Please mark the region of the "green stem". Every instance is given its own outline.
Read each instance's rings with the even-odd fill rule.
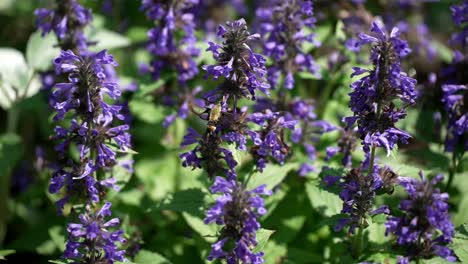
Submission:
[[[327,84],[320,97],[320,106],[318,110],[317,108],[318,119],[322,119],[326,108],[326,106],[329,100],[329,98],[332,93],[336,81],[335,79],[337,78],[331,78],[327,83]]]
[[[16,131],[17,125],[18,123],[19,111],[16,106],[17,105],[12,105],[7,114],[7,123],[6,132],[9,133],[15,133]]]
[[[449,189],[452,183],[456,172],[457,166],[457,159],[455,151],[452,154],[452,160],[451,158],[452,163],[448,171],[449,172],[449,176],[448,181],[445,188],[446,193]]]
[[[247,175],[247,179],[245,181],[244,186],[246,187],[248,184],[253,174],[255,173],[256,169],[252,169],[248,176]]]
[[[354,258],[358,259],[360,257],[363,247],[364,238],[363,235],[364,234],[362,226],[360,225],[358,229],[358,233],[355,235],[353,248],[353,252]]]

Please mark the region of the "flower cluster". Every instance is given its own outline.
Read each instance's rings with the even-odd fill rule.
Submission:
[[[353,169],[346,174],[341,180],[340,185],[342,189],[339,196],[343,201],[343,208],[341,212],[348,215],[348,217],[339,220],[339,223],[334,227],[335,231],[341,230],[344,226],[349,225],[349,233],[354,233],[356,228],[364,228],[368,225],[367,220],[368,216],[384,213],[385,214],[390,213],[388,208],[385,204],[377,209],[373,210],[373,201],[377,193],[384,189],[384,186],[388,188],[394,186],[391,184],[395,181],[395,177],[387,177],[391,174],[388,168],[380,169],[375,165],[373,171],[368,173],[364,173],[359,169]],[[329,177],[325,180],[330,184],[336,182],[340,178],[331,178]]]
[[[35,14],[37,18],[36,23],[38,28],[42,30],[43,35],[47,34],[52,31],[54,31],[58,38],[58,45],[64,50],[71,50],[76,53],[80,53],[86,51],[88,44],[83,31],[84,27],[91,22],[92,18],[91,11],[80,5],[77,0],[62,0],[56,1],[56,5],[55,9],[40,8],[35,10]]]
[[[69,126],[56,126],[54,139],[61,141],[55,148],[63,160],[64,165],[56,169],[49,188],[51,193],[56,193],[66,185],[68,195],[57,203],[61,206],[73,195],[83,195],[83,190],[87,190],[85,196],[95,203],[100,200],[99,194],[106,187],[115,187],[116,178],[103,178],[98,180],[94,176],[95,171],[109,172],[118,163],[117,152],[126,152],[130,145],[130,136],[127,132],[128,125],[112,126],[115,119],[123,120],[124,116],[121,113],[122,106],[112,105],[105,102],[104,97],[108,97],[115,100],[119,98],[121,92],[115,83],[108,83],[104,69],[104,65],[117,65],[112,56],[104,50],[96,54],[79,56],[70,51],[62,51],[59,57],[54,60],[57,74],[66,74],[69,82],[56,84],[56,88],[52,95],[52,106],[56,112],[54,120],[58,122],[69,116],[71,121]],[[67,151],[72,146],[76,146],[79,153],[79,161],[68,158]],[[120,164],[130,170],[131,162],[128,161]]]
[[[445,150],[448,152],[461,152],[468,150],[468,75],[465,69],[468,64],[468,56],[457,50],[454,53],[454,57],[453,61],[442,73],[443,84],[442,89],[443,94],[442,99],[448,119],[447,133],[445,143]],[[468,47],[467,43],[468,37],[468,14],[468,1],[464,1],[461,5],[451,7],[453,20],[457,26],[465,26],[462,31],[451,38],[457,41],[454,42],[461,44],[462,50]]]
[[[283,146],[280,148],[276,147],[279,155],[272,156],[276,161],[283,163],[288,153],[290,152],[289,147],[285,142],[285,135],[286,129],[291,131],[291,142],[302,145],[306,154],[311,162],[316,159],[316,150],[314,146],[322,134],[333,131],[337,128],[324,120],[317,120],[317,116],[314,111],[313,101],[296,98],[288,99],[284,97],[280,97],[277,101],[270,98],[259,98],[256,103],[255,110],[258,113],[267,113],[258,115],[263,116],[267,116],[273,114],[280,116],[284,121],[281,122],[288,126],[280,127],[276,137],[280,142],[275,146]],[[309,172],[317,170],[313,164],[306,162],[301,165],[298,173],[302,176],[306,176]],[[263,131],[268,134],[272,127],[267,125]],[[260,165],[266,159],[259,159]]]
[[[340,132],[340,136],[337,143],[337,146],[330,146],[326,148],[326,156],[325,161],[329,161],[332,157],[338,154],[342,154],[342,158],[341,161],[343,166],[348,167],[352,167],[352,160],[351,153],[356,149],[357,145],[356,129],[347,126],[343,128],[341,127],[337,128]]]
[[[457,148],[464,148],[464,152],[468,150],[468,86],[466,85],[447,84],[442,86],[443,94],[442,100],[445,106],[448,118],[447,134],[445,144],[445,150],[449,152],[455,152]]]
[[[360,34],[361,44],[374,43],[370,57],[373,67],[369,69],[354,67],[354,72],[351,77],[367,74],[363,77],[351,84],[353,90],[350,94],[350,106],[355,115],[346,118],[347,125],[351,127],[355,123],[357,123],[359,136],[363,141],[364,150],[369,154],[371,147],[385,147],[388,153],[395,145],[399,141],[406,143],[410,136],[409,134],[395,127],[396,122],[405,117],[406,113],[404,107],[415,103],[416,96],[415,89],[416,80],[408,76],[402,70],[401,63],[401,59],[409,54],[410,50],[406,42],[398,38],[399,32],[398,28],[393,28],[389,36],[384,31],[378,23],[374,22],[371,30],[376,36]],[[399,99],[403,104],[403,108],[397,107],[393,101]]]
[[[468,1],[464,0],[463,2],[458,5],[455,5],[451,7],[452,15],[452,17],[456,25],[460,27],[463,27],[461,32],[457,33],[452,36],[452,42],[457,43],[459,43],[463,48],[467,48],[468,46]]]
[[[285,129],[293,131],[298,121],[294,120],[288,120],[279,112],[274,112],[267,110],[263,113],[253,113],[248,117],[250,121],[260,126],[261,128],[260,132],[253,131],[249,131],[249,134],[255,146],[251,150],[255,160],[257,161],[257,168],[260,172],[265,168],[268,156],[270,156],[281,164],[283,164],[289,152],[289,146],[286,144],[284,139],[285,135]]]
[[[79,216],[79,223],[69,223],[67,229],[68,239],[64,253],[64,258],[83,261],[75,263],[113,263],[117,261],[125,261],[124,256],[125,250],[118,250],[117,243],[125,243],[126,241],[123,237],[123,230],[110,231],[121,223],[118,218],[113,218],[109,220],[104,219],[111,215],[110,207],[112,203],[106,202],[96,213],[88,205],[85,212]]]
[[[261,55],[253,52],[248,44],[252,41],[260,38],[260,34],[250,34],[244,19],[226,23],[226,27],[220,25],[216,34],[224,39],[222,46],[210,41],[208,43],[210,47],[206,50],[212,52],[217,64],[215,65],[204,65],[202,68],[206,71],[208,76],[212,76],[215,80],[220,77],[224,77],[224,81],[215,89],[206,94],[205,96],[209,102],[216,102],[222,96],[224,104],[230,97],[234,100],[244,97],[249,97],[255,100],[256,91],[259,90],[267,95],[270,86],[265,79],[266,74],[265,63],[265,58]]]
[[[450,220],[447,201],[449,197],[447,193],[442,193],[434,186],[444,178],[441,174],[430,180],[426,179],[421,171],[420,174],[421,181],[411,178],[400,178],[399,182],[404,188],[410,197],[400,203],[400,209],[405,213],[399,217],[393,216],[389,217],[386,223],[386,234],[394,234],[397,238],[397,244],[407,248],[407,255],[409,259],[428,258],[437,255],[451,261],[455,261],[456,259],[451,250],[444,245],[450,243],[454,234],[454,227]]]
[[[217,174],[227,174],[232,176],[236,175],[235,168],[237,164],[231,151],[221,146],[222,140],[218,133],[212,133],[209,129],[203,136],[190,127],[187,135],[185,135],[181,146],[183,147],[197,143],[196,147],[192,150],[181,154],[180,157],[183,161],[183,167],[191,166],[194,168],[202,168],[207,172],[209,177],[211,178]]]
[[[226,18],[232,19],[232,16],[230,8],[233,8],[238,14],[242,16],[248,14],[248,7],[244,0],[203,0],[195,7],[194,13],[197,18],[197,24],[198,28],[204,29],[207,34],[207,37],[211,37],[211,35],[215,34],[217,25],[227,20]]]
[[[221,194],[217,199],[215,204],[207,211],[207,215],[204,221],[207,224],[214,222],[219,225],[223,225],[221,232],[220,240],[213,245],[208,260],[223,259],[230,264],[240,263],[259,264],[263,263],[263,252],[254,253],[253,248],[257,245],[256,238],[256,232],[261,228],[257,218],[266,213],[264,201],[261,195],[271,195],[271,191],[267,191],[264,184],[252,190],[247,191],[244,185],[235,180],[227,180],[221,177],[216,177],[214,184],[210,189],[212,193],[217,193]]]
[[[198,72],[198,67],[194,60],[199,54],[199,50],[195,46],[196,39],[194,34],[195,30],[194,14],[192,8],[198,4],[199,0],[166,1],[154,0],[142,0],[141,9],[145,11],[147,18],[155,22],[155,27],[148,32],[149,41],[147,47],[147,49],[154,57],[150,64],[143,66],[142,71],[152,73],[153,79],[158,80],[163,70],[169,66],[178,72],[178,80],[183,83],[193,78]],[[182,37],[177,36],[179,31],[183,32]]]
[[[269,80],[271,85],[275,87],[279,85],[279,78],[284,73],[284,87],[291,90],[294,86],[294,74],[298,72],[308,72],[319,76],[319,67],[312,56],[302,48],[305,43],[312,44],[317,46],[321,43],[315,40],[315,33],[307,33],[315,27],[316,20],[313,16],[313,10],[312,1],[308,0],[288,0],[286,1],[278,0],[265,1],[265,4],[257,9],[256,14],[260,24],[261,34],[265,36],[263,48],[266,55],[271,57],[276,63],[269,68]]]

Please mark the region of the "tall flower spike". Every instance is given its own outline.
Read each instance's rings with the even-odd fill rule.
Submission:
[[[35,10],[36,20],[37,27],[42,30],[42,34],[44,35],[54,31],[58,39],[58,44],[62,50],[71,50],[76,53],[80,53],[86,51],[88,44],[83,32],[84,27],[91,22],[92,18],[91,11],[80,5],[77,0],[57,0],[55,8],[53,9],[40,8]]]
[[[388,214],[389,210],[387,206],[382,206],[377,209],[373,210],[373,200],[377,192],[380,191],[385,184],[380,173],[379,167],[375,166],[374,171],[366,174],[362,173],[359,169],[353,169],[342,179],[340,184],[343,189],[340,193],[340,198],[344,201],[342,213],[348,215],[348,217],[339,220],[339,223],[334,227],[336,232],[346,226],[349,226],[349,233],[354,233],[355,229],[361,227],[365,228],[368,224],[366,219],[370,216],[383,213]],[[328,179],[329,182],[335,182],[337,181]]]
[[[453,61],[448,67],[443,70],[442,75],[443,83],[442,88],[443,96],[442,98],[448,118],[448,122],[447,133],[445,143],[445,150],[448,152],[462,152],[468,150],[468,74],[466,70],[468,63],[468,57],[467,53],[462,51],[468,51],[468,14],[468,1],[465,0],[462,4],[451,7],[453,20],[457,26],[464,26],[461,32],[451,38],[457,41],[454,42],[461,44],[462,53],[458,50],[454,52],[454,57]]]
[[[142,0],[141,10],[144,10],[148,19],[154,21],[155,25],[148,33],[149,41],[147,47],[148,50],[154,57],[149,66],[146,65],[141,69],[145,72],[150,72],[155,80],[159,79],[160,73],[169,66],[178,72],[178,81],[185,82],[193,78],[198,72],[198,68],[194,58],[199,55],[199,49],[195,47],[196,38],[195,37],[195,24],[194,20],[193,7],[199,4],[198,0],[165,1],[157,0]],[[177,36],[180,33],[182,37]]]
[[[319,76],[319,66],[315,62],[313,57],[303,50],[302,46],[307,43],[317,46],[321,44],[315,40],[315,33],[305,33],[314,29],[316,20],[313,16],[313,10],[312,1],[308,0],[268,0],[264,5],[257,9],[256,14],[260,22],[261,34],[265,36],[263,48],[265,55],[269,56],[276,62],[268,70],[269,81],[272,86],[278,86],[279,82],[279,77],[284,73],[284,87],[291,90],[294,86],[294,74],[301,71],[305,71]]]
[[[445,143],[445,150],[448,152],[455,152],[459,147],[461,152],[468,151],[468,85],[451,85],[447,84],[442,86],[443,96],[442,100],[445,106],[448,117],[448,122],[447,133]]]
[[[430,180],[426,179],[421,171],[420,174],[420,180],[409,178],[400,178],[400,185],[404,187],[410,198],[402,201],[399,208],[405,213],[399,217],[392,216],[387,219],[386,226],[386,234],[393,234],[396,236],[398,245],[405,247],[407,250],[407,257],[411,259],[430,258],[437,255],[451,261],[457,260],[452,251],[445,246],[451,242],[454,235],[454,227],[450,219],[448,212],[448,204],[449,194],[440,192],[440,190],[434,186],[444,178],[441,174]]]
[[[266,74],[265,63],[265,58],[259,54],[255,53],[248,45],[251,41],[259,39],[261,35],[255,34],[249,34],[244,18],[233,22],[227,22],[225,27],[220,25],[218,29],[218,36],[224,39],[222,46],[209,41],[209,47],[206,51],[211,51],[217,63],[216,65],[204,65],[202,68],[206,71],[208,75],[216,79],[220,77],[224,77],[224,82],[219,85],[216,89],[206,94],[207,100],[211,102],[217,102],[221,96],[224,102],[230,97],[237,99],[243,97],[250,97],[254,100],[257,89],[266,94],[270,86],[265,79]]]
[[[207,260],[224,259],[230,264],[240,263],[259,264],[263,263],[263,252],[254,253],[252,250],[257,245],[256,236],[256,232],[261,228],[258,219],[261,215],[267,214],[264,205],[264,201],[261,195],[271,195],[271,191],[267,191],[264,184],[248,192],[241,183],[234,180],[227,180],[221,177],[216,177],[214,184],[211,188],[211,192],[220,194],[212,208],[207,211],[207,215],[204,221],[206,224],[215,223],[223,226],[220,238],[213,246]]]
[[[49,190],[52,194],[58,192],[67,185],[67,196],[58,202],[59,208],[73,195],[84,196],[95,203],[100,199],[99,195],[104,187],[115,187],[115,178],[98,179],[94,178],[94,172],[101,169],[105,172],[111,171],[112,167],[118,164],[117,157],[117,149],[121,152],[127,151],[130,145],[130,136],[127,132],[128,125],[113,126],[114,120],[119,119],[123,121],[124,117],[121,113],[122,106],[108,104],[104,100],[104,96],[115,100],[119,98],[121,92],[115,83],[109,83],[104,69],[104,65],[118,65],[111,56],[105,50],[95,54],[79,56],[70,51],[62,51],[60,56],[54,61],[58,75],[62,73],[68,75],[68,82],[56,84],[56,88],[53,92],[51,102],[56,114],[53,119],[58,122],[66,117],[71,117],[70,126],[56,126],[54,138],[61,142],[55,147],[63,161],[63,166],[57,168],[50,182]],[[68,159],[67,153],[70,146],[76,146],[79,154],[79,160]],[[120,165],[131,170],[128,162]]]
[[[355,123],[357,123],[359,136],[363,141],[364,150],[369,153],[372,146],[385,147],[388,153],[394,148],[395,144],[399,141],[406,143],[410,136],[409,134],[395,127],[395,123],[406,116],[405,106],[414,104],[416,97],[415,88],[416,80],[408,76],[402,71],[401,64],[401,59],[409,54],[410,50],[406,42],[398,38],[399,34],[398,28],[393,28],[389,36],[387,35],[378,23],[374,21],[371,31],[374,35],[359,34],[361,44],[373,43],[370,59],[373,65],[373,69],[368,69],[356,67],[353,68],[354,72],[351,77],[366,74],[362,77],[350,85],[353,90],[350,94],[350,107],[354,114],[352,117],[344,118],[350,128]],[[399,99],[403,104],[403,108],[398,108],[393,101]]]
[[[462,31],[452,36],[452,42],[457,43],[459,43],[463,49],[464,49],[468,48],[468,1],[464,0],[461,4],[452,6],[451,9],[452,13],[452,17],[454,21],[457,26],[462,27]]]
[[[124,261],[125,250],[120,250],[117,243],[123,244],[127,241],[123,237],[123,230],[110,231],[119,225],[121,221],[117,218],[113,218],[107,221],[105,218],[111,215],[110,207],[112,203],[106,202],[99,211],[93,212],[88,204],[86,207],[86,211],[79,216],[79,223],[70,223],[67,229],[68,239],[64,253],[64,258],[78,261],[73,263],[113,263],[117,261]]]

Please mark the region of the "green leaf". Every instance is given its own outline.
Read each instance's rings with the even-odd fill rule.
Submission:
[[[61,251],[64,251],[65,249],[65,243],[64,228],[61,226],[54,226],[50,228],[49,229],[49,235],[51,239],[55,244],[57,248]]]
[[[148,194],[150,198],[156,201],[166,197],[170,193],[175,191],[178,168],[180,166],[178,158],[173,155],[168,155],[161,157],[147,158],[137,161],[135,168],[135,174],[139,180],[143,183],[144,192]]]
[[[2,241],[6,233],[7,229],[7,224],[10,216],[9,211],[9,207],[10,177],[10,173],[13,168],[22,156],[23,150],[23,146],[20,137],[14,134],[5,134],[0,136],[0,213],[0,241]]]
[[[288,243],[297,237],[306,220],[306,216],[305,212],[309,209],[307,199],[304,193],[304,186],[298,184],[293,186],[288,190],[286,195],[278,205],[274,212],[269,215],[264,222],[264,227],[276,230],[275,236],[275,240],[284,243]]]
[[[159,124],[164,120],[165,116],[163,107],[152,102],[135,99],[130,101],[129,106],[132,114],[138,119],[147,123],[152,124]]]
[[[440,257],[434,257],[430,259],[423,259],[422,258],[421,263],[426,264],[447,264],[452,263],[454,262],[450,262]],[[465,263],[463,260],[462,263]]]
[[[249,189],[253,189],[263,184],[266,184],[267,189],[271,190],[280,183],[281,183],[286,176],[291,170],[295,170],[299,168],[299,163],[287,163],[284,165],[270,164],[266,167],[262,173],[260,172],[255,173],[251,178],[247,186]]]
[[[209,243],[213,243],[217,241],[219,227],[215,224],[208,224],[210,225],[205,224],[202,218],[198,216],[194,216],[185,212],[182,213],[182,214],[188,225]]]
[[[6,249],[4,250],[0,250],[0,260],[5,260],[5,257],[9,255],[13,254],[17,251],[13,250]]]
[[[315,74],[313,74],[309,72],[301,71],[303,72],[298,72],[297,75],[302,79],[319,80],[322,78],[320,77]]]
[[[373,216],[372,217],[372,221],[373,223],[382,224],[386,222],[387,218],[388,217],[384,214],[378,214]]]
[[[147,97],[150,93],[158,89],[163,85],[164,85],[167,80],[165,79],[160,78],[159,80],[150,84],[145,84],[141,85],[136,93],[136,96],[143,99]]]
[[[12,168],[21,157],[23,152],[23,146],[21,143],[21,139],[18,135],[14,134],[4,134],[0,136],[0,177],[4,177],[6,171]]]
[[[9,109],[12,105],[21,100],[32,96],[38,92],[41,86],[41,82],[34,72],[26,63],[26,61],[22,53],[12,48],[0,48],[0,71],[0,108]]]
[[[88,39],[93,42],[94,40],[97,44],[89,47],[90,50],[98,52],[104,49],[108,49],[109,50],[121,48],[129,46],[131,42],[128,38],[115,32],[106,29],[100,28],[96,28],[89,33]]]
[[[346,34],[344,30],[344,24],[342,20],[338,20],[336,24],[335,31],[335,35],[336,39],[337,39],[341,41],[345,41],[346,39]]]
[[[170,195],[155,207],[158,210],[168,210],[180,212],[185,212],[194,216],[203,217],[205,205],[211,202],[207,200],[206,195],[201,189],[188,189],[186,190],[178,191]]]
[[[257,231],[256,235],[257,245],[254,249],[253,252],[257,253],[263,250],[272,234],[276,231],[273,230],[263,229],[261,229]]]
[[[454,224],[457,225],[462,224],[467,221],[468,217],[468,196],[465,192],[465,194],[462,199],[458,204],[458,209],[453,219]],[[456,175],[457,178],[457,176],[459,177],[463,175]],[[464,180],[466,180],[465,177]]]
[[[73,260],[48,260],[49,263],[60,264],[68,264],[73,263]]]
[[[111,176],[116,179],[115,187],[119,190],[110,189],[107,195],[107,199],[111,199],[116,195],[125,187],[130,180],[132,175],[132,172],[120,165],[119,165],[112,167],[112,172]],[[133,160],[132,159],[133,155],[129,154],[125,155],[124,155],[117,158],[117,163],[124,162]]]
[[[375,223],[371,223],[366,230],[367,233],[368,231],[369,241],[373,242],[377,244],[384,244],[390,240],[390,238],[389,236],[385,236],[385,232],[386,228],[385,228],[384,224]]]
[[[287,255],[288,250],[285,244],[280,244],[274,240],[272,240],[268,242],[264,248],[264,255],[265,263],[283,263],[283,257]]]
[[[288,260],[292,261],[292,263],[301,264],[320,263],[324,263],[323,257],[319,254],[310,252],[310,250],[305,250],[297,248],[290,247],[289,249],[288,247],[288,254],[287,256]]]
[[[134,262],[136,264],[170,264],[172,263],[161,255],[157,253],[146,250],[140,250],[136,256],[135,255]]]
[[[306,192],[310,202],[311,206],[321,214],[327,217],[329,217],[334,215],[339,214],[342,208],[342,201],[337,194],[329,192],[328,190],[324,189],[322,185],[320,185],[318,181],[314,180],[306,182]]]
[[[59,48],[55,47],[57,43],[56,38],[53,34],[48,34],[42,37],[40,32],[36,31],[29,38],[26,50],[26,55],[27,61],[30,67],[37,71],[44,71],[48,70],[52,67],[52,63],[53,59],[57,57],[60,51]]]
[[[463,264],[464,263],[468,263],[468,224],[466,223],[456,228],[456,232],[454,237],[453,240],[452,248],[457,256]]]
[[[433,41],[433,43],[436,47],[437,52],[439,53],[439,57],[445,62],[448,63],[452,62],[453,56],[452,50],[440,41]]]
[[[365,260],[374,263],[396,263],[396,258],[394,255],[387,253],[382,253],[378,252],[380,253],[375,253],[370,255],[365,258]]]

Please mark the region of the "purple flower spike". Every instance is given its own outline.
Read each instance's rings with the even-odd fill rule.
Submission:
[[[263,257],[263,252],[254,253],[252,250],[257,244],[256,237],[256,232],[261,228],[258,218],[267,213],[262,195],[272,195],[271,191],[267,191],[265,184],[247,192],[244,185],[234,180],[227,180],[218,176],[210,189],[212,193],[219,193],[220,195],[213,206],[207,211],[207,215],[204,221],[206,224],[215,223],[223,226],[220,238],[213,246],[207,260],[223,259],[230,263],[243,263],[260,264],[264,262]],[[233,243],[233,247],[228,247],[227,242]]]
[[[130,147],[131,141],[128,131],[129,125],[113,125],[115,121],[125,119],[121,112],[122,106],[109,104],[110,100],[104,101],[104,97],[117,100],[122,93],[115,83],[107,82],[108,76],[104,66],[117,66],[112,56],[104,50],[98,53],[87,55],[77,55],[70,51],[62,51],[59,57],[54,60],[57,74],[62,74],[68,77],[68,82],[56,84],[55,89],[52,93],[51,103],[56,113],[54,121],[62,121],[67,117],[71,117],[70,126],[56,126],[54,138],[60,142],[55,148],[63,162],[56,170],[51,180],[49,188],[50,193],[56,193],[66,186],[67,192],[66,197],[57,204],[61,207],[71,196],[83,197],[97,203],[100,199],[100,190],[105,187],[117,189],[114,178],[109,178],[98,181],[94,178],[94,173],[99,170],[110,171],[118,162],[118,152],[126,152]],[[76,145],[80,160],[76,161],[68,156],[69,148]],[[124,167],[131,170],[127,163]]]
[[[444,178],[441,174],[430,180],[426,179],[421,171],[420,174],[420,180],[409,178],[400,178],[400,185],[404,187],[409,196],[409,198],[401,202],[399,208],[405,213],[399,217],[392,216],[387,219],[386,226],[386,234],[393,234],[396,236],[398,245],[405,247],[407,250],[407,258],[411,259],[428,258],[437,255],[450,261],[456,261],[454,254],[446,245],[451,242],[454,235],[454,227],[450,219],[448,212],[448,204],[449,194],[440,192],[440,190],[434,186]]]
[[[346,218],[341,219],[334,229],[338,231],[347,226],[349,226],[349,233],[354,233],[356,228],[364,228],[368,226],[367,219],[368,217],[378,214],[390,214],[388,207],[385,205],[373,210],[374,198],[378,192],[393,192],[393,186],[396,180],[397,175],[388,168],[379,169],[379,166],[374,166],[374,170],[370,173],[362,173],[360,169],[353,169],[349,172],[340,180],[335,176],[326,175],[324,181],[328,186],[332,185],[339,181],[339,185],[343,188],[338,196],[344,201],[341,213],[346,214]]]
[[[256,91],[260,91],[268,95],[270,86],[265,79],[266,73],[265,62],[265,58],[259,54],[253,52],[249,45],[253,40],[258,40],[260,36],[257,34],[250,34],[244,18],[233,22],[227,22],[225,27],[220,25],[218,31],[218,36],[224,39],[222,45],[218,45],[210,42],[208,50],[212,52],[217,64],[213,65],[205,65],[201,68],[206,71],[206,76],[212,76],[213,79],[224,78],[224,82],[219,85],[217,89],[209,93],[206,97],[210,102],[214,102],[221,97],[225,100],[230,97],[234,98],[249,97],[255,100]]]
[[[123,236],[123,230],[110,231],[120,224],[119,218],[113,218],[109,220],[104,219],[111,215],[110,207],[112,203],[106,202],[101,209],[96,212],[92,211],[89,205],[86,206],[86,212],[79,216],[80,223],[69,223],[67,229],[68,239],[64,253],[65,258],[73,260],[86,262],[91,259],[96,263],[112,263],[125,260],[124,255],[126,250],[120,250],[117,243],[122,244],[126,242]]]
[[[319,42],[315,40],[315,34],[305,32],[314,29],[316,20],[313,16],[313,10],[312,1],[306,0],[273,0],[269,1],[265,1],[265,4],[257,9],[256,14],[260,22],[260,32],[265,37],[263,48],[265,55],[270,56],[276,63],[268,69],[269,75],[269,82],[274,87],[279,86],[279,76],[284,75],[284,87],[291,90],[294,86],[294,74],[298,72],[308,72],[320,77],[319,71],[319,67],[312,56],[303,50],[302,46],[306,43],[320,46]]]
[[[398,28],[393,28],[390,34],[387,34],[383,28],[376,22],[374,22],[371,29],[372,35],[360,34],[361,44],[372,43],[372,49],[370,58],[373,65],[373,69],[366,69],[355,67],[353,68],[354,72],[350,77],[365,75],[350,85],[353,90],[350,94],[350,108],[354,112],[354,116],[345,119],[350,127],[356,122],[358,126],[358,133],[363,142],[364,150],[368,152],[374,147],[384,147],[388,152],[394,148],[398,141],[406,143],[411,136],[403,131],[395,128],[395,124],[406,116],[404,107],[415,103],[416,95],[415,88],[416,80],[410,77],[402,71],[401,64],[401,59],[407,55],[410,51],[407,42],[398,38],[399,34]],[[403,103],[403,108],[397,108],[394,101],[399,100]]]
[[[35,10],[36,22],[37,27],[41,30],[43,35],[48,34],[53,30],[58,39],[58,44],[62,50],[72,50],[76,53],[80,53],[86,51],[88,44],[83,32],[83,28],[91,22],[92,18],[91,11],[80,5],[77,0],[61,0],[57,1],[54,9],[39,8]]]
[[[149,66],[144,68],[152,74],[153,79],[158,80],[162,71],[169,66],[178,72],[178,79],[182,84],[198,75],[198,67],[194,60],[199,54],[199,49],[195,47],[196,38],[195,37],[195,24],[194,20],[193,7],[199,4],[199,0],[189,0],[177,1],[177,3],[173,3],[165,1],[142,0],[141,10],[144,10],[148,19],[154,22],[155,26],[148,33],[149,41],[147,47],[148,50],[154,57]],[[181,38],[177,37],[178,32],[182,34]]]

